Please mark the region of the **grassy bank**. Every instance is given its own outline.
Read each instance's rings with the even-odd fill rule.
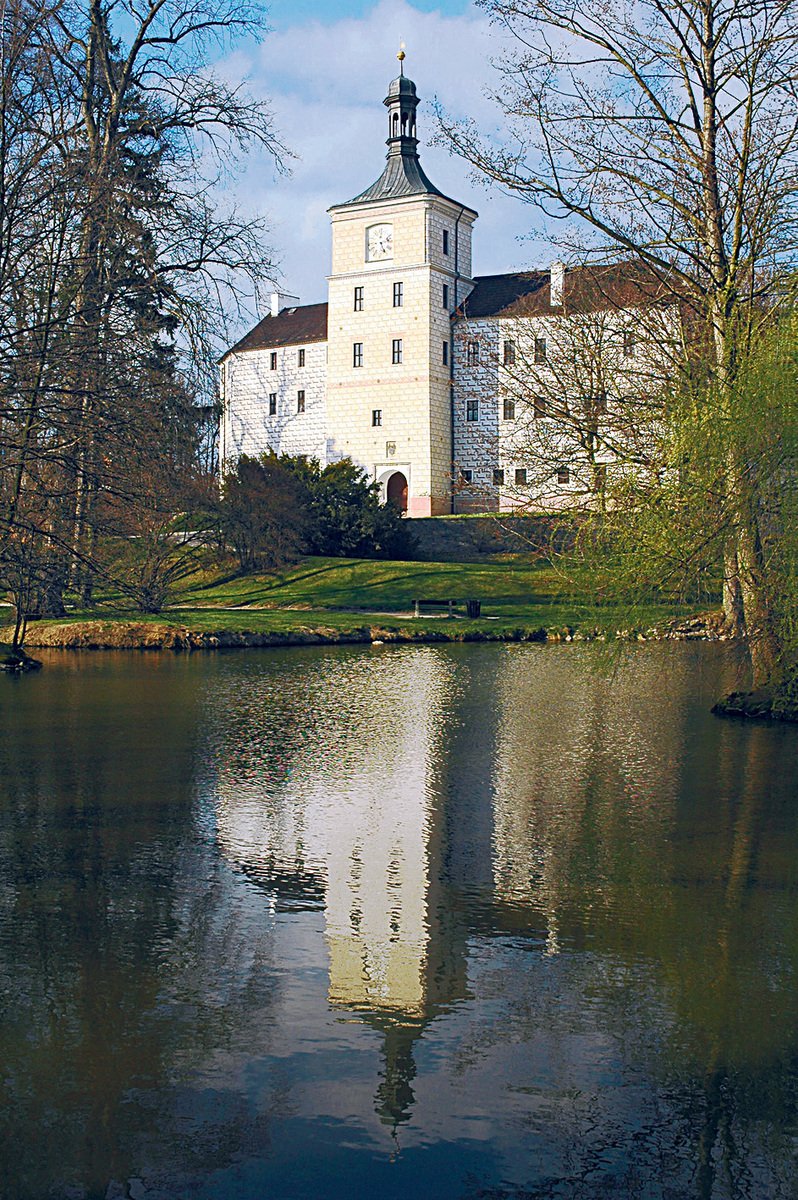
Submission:
[[[582,636],[629,627],[629,613],[589,604],[565,590],[564,583],[552,568],[517,560],[470,564],[399,562],[311,558],[284,572],[243,576],[221,571],[205,572],[190,578],[174,606],[155,616],[145,616],[121,607],[112,597],[89,612],[76,612],[61,620],[31,623],[27,642],[29,646],[100,646],[174,648],[219,645],[265,645],[344,641],[520,639],[569,636],[576,630]],[[481,618],[466,620],[463,607],[451,621],[440,610],[426,609],[418,619],[413,617],[413,600],[464,600],[470,597],[482,601]],[[635,614],[634,629],[644,631],[690,614],[688,609],[674,605],[654,604]]]

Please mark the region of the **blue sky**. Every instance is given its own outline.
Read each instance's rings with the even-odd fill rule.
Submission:
[[[330,241],[327,208],[360,193],[380,175],[385,161],[385,110],[382,103],[389,82],[397,73],[396,53],[401,38],[407,46],[406,72],[416,83],[422,101],[419,111],[420,155],[427,174],[440,190],[480,212],[474,234],[474,271],[480,275],[547,264],[554,255],[545,243],[528,239],[536,224],[535,212],[516,198],[503,196],[472,177],[466,164],[432,141],[436,132],[434,101],[454,115],[473,118],[489,133],[500,132],[501,115],[489,93],[498,83],[490,61],[501,49],[483,11],[462,0],[274,0],[268,10],[272,31],[259,43],[244,44],[218,64],[231,83],[244,79],[253,93],[270,101],[280,134],[295,156],[289,177],[277,175],[268,159],[252,155],[240,164],[234,194],[245,208],[266,213],[271,229],[271,244],[279,269],[275,283],[309,303],[326,299]]]
[[[342,18],[362,18],[374,7],[373,0],[271,0],[268,6],[270,23],[275,30],[301,24],[308,20],[318,20],[327,23],[333,23]],[[460,15],[473,6],[468,0],[414,0],[414,7],[422,13],[439,12],[445,15]]]

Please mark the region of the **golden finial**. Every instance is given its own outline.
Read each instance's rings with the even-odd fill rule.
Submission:
[[[399,50],[397,54],[397,58],[400,63],[400,74],[403,75],[403,64],[406,56],[405,53],[405,45],[404,41],[401,41]]]

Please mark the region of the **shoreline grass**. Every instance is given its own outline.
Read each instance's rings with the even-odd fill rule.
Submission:
[[[515,640],[573,635],[595,636],[596,631],[629,630],[629,611],[590,603],[566,593],[564,582],[553,567],[527,560],[474,563],[439,563],[309,558],[284,571],[243,576],[223,567],[190,577],[170,607],[157,614],[142,614],[120,604],[118,598],[107,597],[89,611],[75,611],[61,618],[31,622],[26,643],[32,647],[53,645],[151,647],[172,643],[174,648],[236,643],[235,638],[253,639],[253,644],[305,644],[314,638],[325,641],[346,640]],[[478,599],[482,602],[482,617],[471,621],[460,612],[454,619],[424,611],[417,619],[411,614],[414,599]],[[634,628],[644,631],[694,614],[697,608],[671,603],[652,603],[635,611]]]

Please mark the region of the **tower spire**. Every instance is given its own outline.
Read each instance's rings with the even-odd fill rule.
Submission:
[[[405,56],[403,43],[397,55],[402,73],[390,83],[388,94],[383,102],[389,111],[389,135],[387,141],[389,156],[397,155],[417,157],[416,110],[419,102],[414,82],[404,75],[403,67]]]
[[[405,44],[401,42],[397,58],[400,64],[400,74],[390,82],[384,104],[388,110],[387,162],[381,175],[372,186],[346,203],[355,204],[412,195],[443,195],[426,176],[419,161],[416,113],[419,102],[415,83],[404,74]]]

